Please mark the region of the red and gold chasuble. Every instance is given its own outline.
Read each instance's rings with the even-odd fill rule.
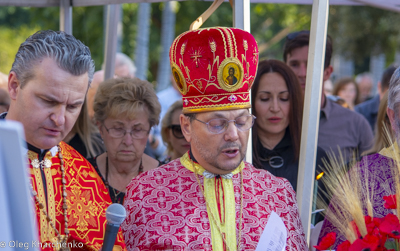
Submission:
[[[186,153],[181,159],[177,159],[167,164],[139,175],[128,184],[124,205],[127,211],[127,217],[122,226],[126,243],[128,250],[206,250],[210,251],[233,250],[255,250],[272,210],[279,215],[286,226],[288,237],[286,241],[286,250],[295,251],[308,250],[295,199],[295,193],[287,180],[275,177],[265,170],[255,169],[250,163],[242,163],[233,173],[232,179],[222,180],[224,206],[218,206],[218,196],[222,202],[222,195],[217,192],[220,187],[214,178],[208,178],[202,175],[203,167],[192,163]],[[241,199],[242,199],[242,227],[240,223]],[[225,223],[221,225],[219,215],[225,218]],[[221,234],[225,235],[227,246],[225,247]],[[241,198],[241,190],[243,190],[243,197]],[[243,177],[243,184],[241,180],[241,173]],[[206,206],[206,199],[210,209]],[[204,188],[203,192],[200,186]]]
[[[70,146],[61,141],[60,146],[64,161],[68,210],[67,210],[69,237],[67,245],[73,250],[99,250],[102,246],[106,223],[105,213],[107,208],[111,203],[108,192],[103,182],[89,162]],[[39,200],[44,206],[58,231],[61,235],[65,235],[65,223],[63,206],[62,183],[60,163],[56,148],[52,148],[43,159],[51,162],[51,167],[47,168],[43,168],[45,179],[42,178],[40,168],[34,168],[32,164],[38,159],[38,154],[32,151],[27,152],[28,157],[31,183],[38,196]],[[39,236],[39,242],[34,245],[44,250],[57,250],[57,236],[54,230],[47,221],[45,216],[36,203],[36,211]],[[114,250],[126,250],[121,231],[119,232]],[[46,184],[42,184],[45,180]]]

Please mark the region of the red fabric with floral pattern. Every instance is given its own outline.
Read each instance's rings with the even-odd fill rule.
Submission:
[[[210,225],[203,194],[200,189],[194,173],[182,166],[180,160],[176,159],[170,163],[137,176],[128,186],[124,205],[127,210],[127,217],[122,226],[126,243],[128,250],[212,250]],[[244,189],[243,196],[243,224],[240,250],[255,250],[260,237],[268,220],[270,214],[273,210],[281,217],[288,231],[286,250],[300,251],[308,250],[295,199],[295,193],[287,180],[275,177],[265,170],[255,169],[250,163],[246,163],[243,172]],[[239,237],[240,199],[241,182],[240,183],[240,173],[233,176],[236,205],[236,232]],[[199,175],[199,181],[203,184],[203,177]]]

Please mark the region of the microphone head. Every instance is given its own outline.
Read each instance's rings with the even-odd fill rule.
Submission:
[[[120,204],[116,203],[114,203],[107,208],[106,213],[106,218],[108,223],[116,225],[119,225],[125,220],[126,216],[126,211],[124,207]]]

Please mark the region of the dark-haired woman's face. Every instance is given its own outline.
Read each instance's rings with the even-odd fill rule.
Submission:
[[[190,145],[183,136],[178,138],[176,135],[180,135],[182,134],[181,130],[180,133],[173,132],[172,129],[169,129],[168,139],[170,144],[171,144],[175,155],[180,157],[188,151],[190,147]],[[172,116],[171,125],[180,125],[180,118],[181,110],[178,109],[172,113]]]
[[[266,73],[260,78],[259,87],[256,94],[254,107],[257,119],[256,123],[258,130],[262,135],[269,136],[283,136],[287,127],[289,124],[289,116],[290,104],[288,88],[285,81],[281,75],[277,73]]]

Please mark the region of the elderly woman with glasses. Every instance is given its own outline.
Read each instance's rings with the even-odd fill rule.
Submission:
[[[157,167],[159,162],[144,153],[150,129],[159,122],[159,116],[161,109],[158,99],[150,83],[139,79],[123,78],[111,79],[103,82],[99,85],[94,102],[94,118],[104,142],[106,152],[94,158],[89,160],[102,178],[109,191],[111,199],[114,203],[123,203],[126,187],[132,179],[141,173]]]
[[[190,149],[190,145],[183,136],[180,124],[180,114],[182,114],[183,105],[182,100],[178,100],[170,106],[162,120],[162,124],[161,133],[164,144],[167,146],[167,159],[163,162],[167,163],[172,160],[179,158],[184,154]]]

